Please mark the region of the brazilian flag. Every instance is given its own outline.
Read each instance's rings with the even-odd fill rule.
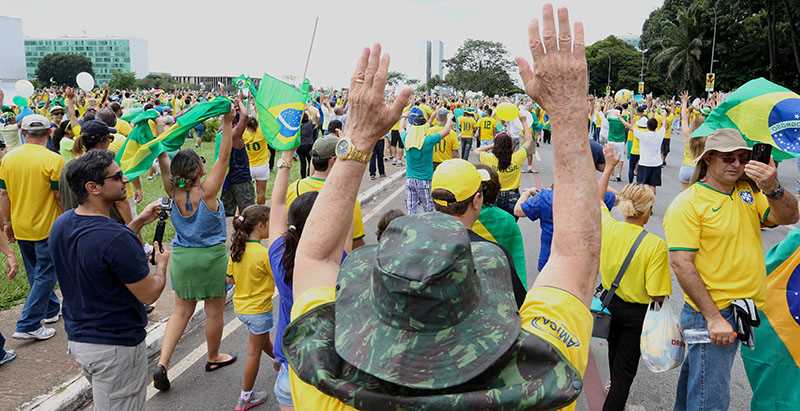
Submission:
[[[210,118],[219,116],[228,113],[232,107],[229,99],[220,97],[210,101],[197,104],[177,118],[175,123],[160,134],[156,133],[155,121],[159,115],[157,111],[151,109],[144,111],[131,120],[133,129],[117,154],[116,160],[126,177],[130,180],[134,179],[146,172],[160,154],[182,145],[189,129]]]
[[[291,85],[266,74],[262,78],[258,91],[255,95],[255,100],[260,127],[270,146],[279,151],[286,151],[296,148],[300,143],[300,132],[302,116],[308,96],[308,92],[305,86],[302,91]]]
[[[739,130],[750,146],[756,143],[765,143],[773,146],[773,156],[777,161],[800,156],[800,95],[763,78],[759,78],[748,82],[729,95],[707,118],[703,125],[693,133],[693,137],[706,137],[721,128],[733,128]]]
[[[524,248],[521,232],[513,216],[496,206],[492,205],[484,205],[481,210],[478,220],[473,224],[472,229],[478,235],[501,246],[508,252],[512,259],[517,273],[523,285],[527,287],[526,264]]]
[[[800,403],[800,390],[797,385],[800,380],[800,229],[793,229],[785,239],[768,251],[766,258],[767,278],[767,291],[765,307],[759,311],[761,323],[754,331],[755,349],[742,348],[741,353],[752,390],[751,411],[770,411],[796,409]]]

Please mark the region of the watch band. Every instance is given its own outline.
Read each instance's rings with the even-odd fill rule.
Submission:
[[[764,193],[767,198],[770,199],[777,199],[781,197],[782,197],[785,192],[784,188],[779,184],[778,185],[778,186],[773,192],[769,193]]]
[[[370,157],[371,153],[363,152],[355,148],[355,147],[351,142],[347,155],[345,156],[345,160],[353,160],[361,162],[365,164],[369,162]]]

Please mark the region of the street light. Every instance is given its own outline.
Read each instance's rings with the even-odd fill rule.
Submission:
[[[650,49],[645,49],[640,51],[642,56],[641,70],[640,77],[640,81],[643,82],[644,82],[644,71],[645,55],[649,50]]]
[[[714,23],[713,34],[712,45],[711,58],[710,69],[709,73],[713,73],[714,67],[714,60],[715,48],[717,28],[717,13],[718,1],[715,1],[714,6]]]

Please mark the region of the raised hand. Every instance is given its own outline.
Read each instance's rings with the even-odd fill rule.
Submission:
[[[540,36],[540,23],[538,19],[532,20],[528,27],[529,44],[533,60],[533,68],[525,59],[520,57],[516,60],[525,89],[528,95],[554,117],[560,117],[561,113],[585,116],[586,106],[582,104],[588,93],[587,64],[585,55],[584,28],[582,23],[576,22],[574,28],[574,39],[570,27],[569,16],[566,8],[559,8],[558,13],[559,32],[557,37],[552,4],[546,4],[543,9],[543,29]]]
[[[381,56],[381,47],[378,43],[370,49],[364,49],[357,63],[355,71],[351,80],[351,86],[349,94],[349,110],[345,136],[349,137],[357,150],[365,152],[371,151],[375,143],[386,134],[394,123],[399,119],[403,109],[407,104],[411,95],[411,90],[407,88],[402,89],[391,105],[385,103],[384,96],[390,59],[388,55]]]

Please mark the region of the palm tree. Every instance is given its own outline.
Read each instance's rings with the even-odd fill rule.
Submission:
[[[666,22],[660,45],[662,50],[655,56],[654,60],[657,65],[662,66],[666,65],[667,71],[667,78],[678,81],[681,89],[686,89],[703,82],[704,72],[700,59],[703,47],[708,40],[704,39],[707,29],[702,20],[702,2],[694,2],[687,8],[679,10],[676,21],[670,21]]]

